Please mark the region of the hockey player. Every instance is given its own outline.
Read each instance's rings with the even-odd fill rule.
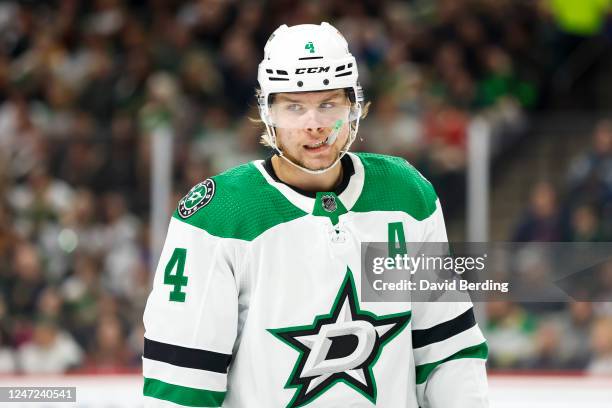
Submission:
[[[279,27],[268,40],[258,74],[260,116],[266,128],[265,142],[277,152],[271,159],[244,164],[199,183],[186,194],[173,215],[145,311],[144,390],[146,406],[251,407],[261,408],[292,407],[478,408],[488,406],[485,365],[487,347],[468,302],[366,302],[361,299],[360,243],[371,241],[387,241],[389,236],[398,236],[409,242],[447,241],[440,203],[431,184],[402,158],[349,152],[358,130],[363,108],[363,94],[358,82],[357,66],[343,36],[329,24]]]

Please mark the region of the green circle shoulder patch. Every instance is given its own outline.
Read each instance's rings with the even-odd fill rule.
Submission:
[[[212,199],[215,193],[215,181],[209,178],[193,187],[181,200],[178,207],[178,214],[183,218],[188,218],[200,209],[206,206]]]

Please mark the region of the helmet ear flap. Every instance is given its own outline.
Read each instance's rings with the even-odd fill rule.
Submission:
[[[361,108],[361,103],[357,102],[358,103],[352,103],[351,106],[349,116],[349,120],[352,121],[356,120],[361,117],[362,107]]]
[[[363,92],[360,86],[358,84],[357,87],[347,89],[349,101],[351,102],[351,107],[349,116],[349,120],[353,121],[361,117],[362,112]]]
[[[270,113],[267,98],[268,100],[268,95],[262,94],[257,96],[258,107],[259,109],[260,117],[264,123],[270,126],[272,126],[272,121],[270,117]]]

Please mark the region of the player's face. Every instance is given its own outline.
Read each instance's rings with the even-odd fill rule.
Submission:
[[[347,143],[349,135],[349,121],[350,103],[343,89],[327,91],[295,93],[280,93],[275,95],[271,112],[274,118],[278,146],[287,158],[299,165],[310,170],[317,170],[326,169],[334,163]],[[337,136],[333,143],[327,144],[328,139],[334,132]]]

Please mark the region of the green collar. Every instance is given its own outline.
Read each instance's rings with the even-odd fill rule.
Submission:
[[[317,192],[314,207],[312,213],[315,216],[321,216],[329,218],[333,225],[337,224],[339,220],[339,216],[348,212],[346,208],[334,192]]]

